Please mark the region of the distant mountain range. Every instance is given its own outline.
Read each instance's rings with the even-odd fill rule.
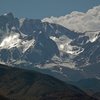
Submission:
[[[54,71],[58,73],[62,73],[62,77],[66,77],[72,80],[75,79],[79,80],[85,77],[89,78],[93,78],[100,77],[100,74],[97,75],[96,73],[92,75],[88,73],[83,69],[88,67],[85,66],[90,66],[94,64],[98,64],[100,61],[100,33],[99,31],[93,32],[80,33],[70,30],[65,27],[58,24],[46,22],[40,20],[23,18],[19,19],[15,17],[14,17],[12,13],[8,13],[0,16],[0,43],[0,62],[5,64],[8,65],[15,66],[17,67],[21,65],[25,68],[26,68],[28,64],[28,68],[26,69],[32,69],[31,67],[33,66],[46,69],[51,69],[49,70]],[[93,36],[90,35],[93,34]]]
[[[85,82],[89,84],[90,80],[87,79],[95,79],[91,82],[93,82],[96,80],[100,81],[100,71],[99,73],[100,67],[100,17],[100,6],[98,6],[91,9],[86,12],[87,13],[76,12],[72,12],[71,14],[64,16],[56,18],[57,17],[45,18],[41,20],[39,19],[17,18],[11,13],[8,13],[0,16],[0,63],[6,65],[12,66],[13,67],[17,67],[22,69],[35,70],[52,76],[65,82],[71,82],[75,85],[84,90],[87,89],[90,89],[88,85],[88,88],[87,88]],[[97,88],[92,87],[92,88],[94,92],[100,92],[95,90]],[[79,84],[78,86],[78,82],[82,82]]]

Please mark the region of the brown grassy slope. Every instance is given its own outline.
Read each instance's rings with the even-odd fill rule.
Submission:
[[[8,67],[9,66],[0,65],[0,93],[1,93],[6,96],[12,100],[14,99],[15,100],[95,100],[95,99],[87,95],[82,91],[79,89],[71,85],[65,83],[59,80],[48,75],[42,74],[38,72],[34,71],[30,71],[16,68]]]

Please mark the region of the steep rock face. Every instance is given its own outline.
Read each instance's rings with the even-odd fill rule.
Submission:
[[[77,56],[74,60],[75,60],[78,66],[86,66],[88,64],[92,64],[100,62],[100,38],[98,38],[95,42],[91,43],[92,42],[88,42],[88,43],[84,45],[85,50],[84,48],[84,52],[83,52]]]
[[[45,61],[49,60],[55,55],[59,56],[59,51],[57,46],[55,42],[48,37],[46,37],[46,35],[42,33],[40,33],[37,38],[35,44],[34,49],[30,49],[27,53],[26,51],[26,54],[25,54],[29,61],[35,63],[45,63]]]
[[[66,39],[68,42],[70,38],[71,39],[78,37],[78,34],[75,33],[67,29],[62,26],[56,24],[52,24],[45,22],[41,22],[41,20],[29,19],[21,18],[23,19],[18,19],[14,17],[12,13],[7,13],[9,14],[2,15],[0,16],[1,22],[1,26],[0,31],[1,37],[0,41],[1,40],[0,48],[1,52],[0,51],[1,57],[1,61],[12,64],[15,60],[24,60],[28,59],[28,61],[32,63],[36,63],[45,62],[46,60],[50,60],[54,55],[60,56],[59,48],[58,45],[51,37],[57,38],[60,39],[58,38],[64,36],[68,37]],[[3,56],[5,51],[6,51],[6,58],[2,58],[5,56]],[[7,49],[4,51],[3,49]],[[37,59],[34,59],[35,58]]]

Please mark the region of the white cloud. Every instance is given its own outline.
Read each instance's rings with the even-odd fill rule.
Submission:
[[[47,22],[59,24],[71,30],[73,30],[77,32],[81,32],[92,31],[100,31],[100,6],[97,6],[93,8],[88,10],[86,13],[74,11],[71,13],[64,16],[58,17],[53,17],[53,16],[49,18],[45,18],[41,21],[46,22]]]

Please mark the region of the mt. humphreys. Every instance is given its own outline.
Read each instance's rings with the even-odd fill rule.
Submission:
[[[59,17],[55,17],[45,18],[41,20],[37,19],[33,19],[23,18],[20,19],[15,17],[12,13],[8,13],[0,16],[0,63],[13,66],[13,67],[17,67],[24,66],[20,68],[23,68],[28,69],[32,70],[32,69],[36,68],[36,70],[40,70],[44,73],[54,76],[57,78],[61,77],[62,80],[66,81],[66,79],[71,80],[78,80],[86,78],[93,78],[100,79],[100,73],[96,71],[94,71],[100,69],[99,67],[100,63],[100,5],[89,10],[85,13],[75,11],[70,14],[63,16]],[[93,70],[92,69],[95,67],[95,70]]]

